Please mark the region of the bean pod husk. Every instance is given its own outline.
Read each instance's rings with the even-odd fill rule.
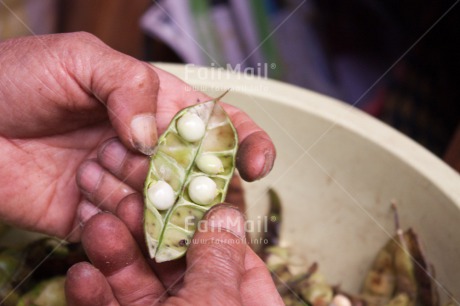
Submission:
[[[27,306],[31,305],[38,306],[65,306],[66,304],[65,292],[64,288],[65,282],[65,276],[60,276],[51,279],[45,280],[39,283],[31,290],[22,296],[18,302],[17,306]]]
[[[403,305],[408,306],[421,305],[434,306],[439,305],[439,300],[436,288],[433,283],[432,268],[428,263],[423,253],[417,236],[414,231],[410,228],[405,231],[401,230],[396,204],[392,203],[392,207],[394,211],[396,230],[396,235],[390,239],[386,244],[379,252],[366,276],[362,291],[362,296],[368,305]]]
[[[220,104],[217,99],[194,105],[184,109],[177,113],[166,130],[160,137],[155,151],[150,159],[150,166],[144,187],[144,229],[147,247],[151,258],[154,258],[156,262],[163,262],[176,259],[184,255],[199,223],[206,211],[214,205],[224,201],[230,180],[233,174],[238,141],[236,132],[230,119]],[[215,183],[217,192],[207,203],[197,203],[192,200],[188,188],[193,179],[202,176],[209,178]],[[178,129],[178,122],[184,115],[197,115],[205,125],[204,137],[196,141],[188,141],[183,137]],[[149,197],[149,189],[160,181],[165,182],[171,186],[174,193],[174,202],[172,206],[166,209],[158,209]],[[208,173],[203,171],[203,160],[211,160],[213,164],[204,170],[210,169]],[[215,167],[214,162],[215,158],[205,159],[204,156],[218,157],[223,167]],[[201,161],[200,168],[197,164],[197,158]]]

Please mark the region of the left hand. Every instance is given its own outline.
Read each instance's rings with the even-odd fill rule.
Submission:
[[[191,90],[190,86],[164,71],[113,50],[92,35],[84,33],[70,33],[13,39],[0,43],[0,136],[0,219],[16,226],[72,240],[78,240],[80,235],[79,216],[91,213],[96,207],[85,205],[75,182],[77,170],[83,161],[96,156],[99,145],[107,139],[117,135],[121,145],[142,166],[134,170],[146,171],[147,157],[138,153],[150,154],[155,146],[157,134],[163,131],[175,113],[184,107],[209,98],[202,93]],[[238,131],[240,142],[238,156],[240,173],[246,180],[254,180],[267,174],[273,164],[275,151],[270,139],[245,113],[231,106],[225,106]],[[107,182],[87,165],[80,170],[79,183],[81,188],[91,197],[95,188],[106,186]],[[135,190],[127,184],[114,189],[111,200],[117,201]],[[112,161],[105,159],[120,174],[129,167],[130,161],[125,162],[125,168],[121,168]]]

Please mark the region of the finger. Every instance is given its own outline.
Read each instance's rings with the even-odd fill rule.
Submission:
[[[143,227],[143,218],[144,210],[142,194],[135,193],[128,196],[121,200],[117,207],[116,214],[125,224],[138,244],[141,250],[146,254],[147,251],[145,241]]]
[[[102,213],[95,216],[88,221],[83,229],[82,238],[82,243],[89,258],[95,267],[105,276],[108,283],[111,286],[113,294],[121,305],[151,305],[159,301],[160,297],[164,297],[164,288],[160,282],[149,267],[131,234],[122,221],[110,214]]]
[[[82,306],[91,305],[98,306],[119,305],[114,296],[110,287],[103,274],[89,263],[81,262],[73,266],[68,270],[65,285],[65,292],[67,304],[69,306]]]
[[[230,204],[238,209],[244,214],[246,213],[246,205],[244,195],[244,190],[242,184],[242,182],[240,176],[236,173],[235,173],[232,178],[230,182],[229,186],[225,200],[225,203],[229,203]],[[251,241],[249,233],[246,233],[246,242]]]
[[[124,197],[136,191],[123,182],[119,180],[103,168],[94,160],[87,160],[79,168],[77,174],[77,183],[85,197],[97,207],[114,213],[118,204]]]
[[[242,297],[247,305],[284,305],[284,304],[277,290],[270,273],[265,264],[254,252],[249,246],[247,246],[245,260],[245,267],[246,271],[242,279],[241,292]]]
[[[269,173],[273,166],[276,155],[276,150],[273,143],[267,133],[260,128],[248,115],[236,107],[228,105],[224,105],[226,111],[229,115],[238,133],[239,143],[239,147],[237,155],[237,167],[242,178],[247,181],[252,181],[263,178],[265,176]]]
[[[180,292],[181,296],[189,301],[195,299],[202,298],[209,298],[208,302],[203,300],[203,304],[209,303],[216,304],[237,305],[241,304],[240,291],[241,284],[245,270],[244,263],[246,248],[244,241],[244,217],[237,209],[222,205],[218,205],[210,210],[206,216],[206,222],[197,230],[187,253],[187,270],[184,279],[184,288]],[[206,295],[201,294],[206,291]]]
[[[129,186],[138,191],[142,191],[144,182],[148,172],[149,160],[146,156],[131,152],[120,142],[118,138],[111,138],[101,145],[98,150],[98,162],[106,169],[119,179],[124,181]]]
[[[152,153],[158,137],[155,117],[159,85],[160,81],[155,71],[150,68],[148,64],[141,62],[107,47],[99,50],[100,57],[90,57],[91,77],[90,88],[93,94],[106,104],[110,120],[121,140],[128,147],[136,150],[148,155]],[[100,60],[102,56],[105,60]]]
[[[117,215],[126,225],[138,243],[145,257],[149,257],[145,240],[143,228],[143,212],[144,210],[142,196],[139,194],[132,194],[123,199],[118,206],[117,211]],[[172,293],[176,291],[180,288],[186,265],[185,257],[176,260],[162,263],[157,263],[152,260],[148,261],[150,265],[168,292]]]
[[[276,157],[276,150],[270,138],[266,133],[261,131],[251,134],[241,142],[237,154],[236,161],[236,165],[242,178],[248,182],[260,179],[266,176],[271,170],[274,164],[274,161]]]
[[[242,182],[238,174],[235,173],[232,178],[230,182],[225,200],[225,202],[230,204],[233,206],[237,207],[241,212],[245,213],[246,208],[244,194],[244,190],[242,184]]]
[[[90,202],[85,199],[80,201],[77,207],[77,211],[75,219],[69,234],[65,239],[70,242],[78,242],[80,241],[83,225],[91,218],[95,215],[101,212],[101,210]]]

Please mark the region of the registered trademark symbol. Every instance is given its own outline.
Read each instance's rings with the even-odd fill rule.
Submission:
[[[272,63],[270,66],[271,69],[276,69],[276,63]]]

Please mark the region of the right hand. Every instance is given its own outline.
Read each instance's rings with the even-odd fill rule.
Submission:
[[[179,260],[160,264],[156,264],[144,257],[141,250],[145,244],[142,235],[142,214],[143,208],[141,198],[136,195],[130,195],[118,205],[117,213],[123,222],[110,213],[100,213],[87,220],[83,228],[82,243],[92,263],[80,263],[73,266],[68,272],[66,284],[66,293],[68,305],[131,305],[153,305],[159,303],[167,305],[284,305],[264,263],[244,242],[244,216],[236,209],[221,205],[213,207],[205,216],[207,226],[196,232],[186,255],[186,262]]]

